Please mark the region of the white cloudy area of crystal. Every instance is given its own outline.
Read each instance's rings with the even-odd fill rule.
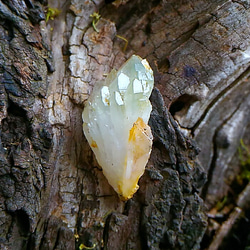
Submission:
[[[110,100],[109,102],[110,98],[110,94],[109,89],[107,86],[103,86],[101,89],[101,93],[102,101],[106,107],[107,105],[108,107]]]
[[[137,184],[140,177],[144,172],[151,151],[152,143],[152,137],[150,127],[147,125],[152,108],[149,99],[154,83],[153,73],[149,65],[146,60],[142,60],[139,56],[132,56],[117,72],[113,70],[107,77],[104,85],[96,85],[83,112],[83,127],[84,133],[104,173],[110,184],[121,197],[125,200],[131,198],[138,188]]]
[[[133,82],[133,90],[134,94],[141,93],[143,92],[143,87],[142,82],[137,79],[136,78]]]
[[[119,73],[118,80],[118,88],[121,94],[124,94],[125,93],[130,82],[130,80],[128,76],[122,73],[120,75]]]

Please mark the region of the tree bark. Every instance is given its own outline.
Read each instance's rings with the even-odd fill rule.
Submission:
[[[200,249],[209,247],[215,228],[210,225],[216,220],[218,202],[225,197],[230,197],[229,212],[223,212],[225,217],[232,213],[222,226],[217,221],[218,237],[210,244],[210,250],[224,245],[223,239],[230,234],[230,219],[249,211],[248,196],[250,189],[245,182],[233,192],[235,181],[241,172],[239,154],[240,138],[244,138],[244,145],[250,145],[249,130],[250,84],[249,80],[250,50],[250,4],[245,0],[231,1],[222,0],[212,1],[169,1],[119,0],[108,4],[101,0],[90,1],[86,0],[51,1],[13,0],[7,1],[1,0],[0,5],[0,105],[1,130],[0,159],[0,249]],[[151,98],[153,108],[149,122],[154,136],[153,150],[145,172],[139,182],[140,188],[131,200],[124,202],[120,200],[105,178],[83,134],[81,113],[95,83],[103,80],[112,68],[119,68],[134,53],[148,60],[154,72],[155,86]],[[93,12],[99,12],[101,19],[93,24]],[[209,227],[204,202],[210,211]],[[125,51],[125,39],[129,41]]]

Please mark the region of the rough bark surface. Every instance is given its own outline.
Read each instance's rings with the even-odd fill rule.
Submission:
[[[237,151],[242,137],[246,146],[250,144],[249,132],[250,102],[249,94],[250,36],[250,5],[248,1],[204,1],[118,0],[109,5],[102,0],[29,1],[1,0],[0,5],[0,113],[1,127],[0,164],[0,249],[198,249],[209,246],[207,242],[200,245],[207,226],[207,218],[203,199],[210,210],[231,191],[232,184],[240,171],[239,157]],[[113,67],[118,68],[134,53],[148,60],[154,71],[155,87],[151,97],[153,107],[150,122],[154,138],[152,154],[145,172],[139,183],[140,188],[131,200],[124,202],[120,200],[103,175],[83,135],[81,113],[94,84],[104,79]],[[244,211],[249,213],[248,198],[249,184],[235,200],[237,206],[222,227],[221,231]],[[219,233],[217,239],[210,245],[210,249],[217,249],[226,233]],[[101,18],[94,29],[90,15],[99,10]],[[51,8],[57,8],[59,12],[45,23]],[[121,37],[128,39],[128,48],[123,52],[125,43]],[[212,233],[208,231],[207,236],[211,237]]]

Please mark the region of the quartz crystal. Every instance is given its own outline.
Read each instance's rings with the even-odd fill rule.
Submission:
[[[94,153],[99,164],[102,168],[103,172],[109,183],[120,196],[124,200],[130,199],[139,187],[137,183],[144,172],[147,162],[151,152],[152,142],[151,128],[147,125],[152,107],[149,99],[154,83],[153,72],[146,60],[139,57],[134,54],[118,71],[112,70],[105,80],[104,84],[96,84],[89,98],[82,114],[83,120],[83,131]]]

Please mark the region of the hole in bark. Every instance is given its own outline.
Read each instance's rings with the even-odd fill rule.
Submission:
[[[22,236],[28,236],[28,235],[30,231],[30,226],[29,217],[25,211],[21,210],[17,210],[15,213],[16,222],[19,230],[19,234]]]
[[[26,111],[22,108],[10,100],[9,101],[8,113],[13,115],[16,116],[25,118],[26,116]]]
[[[170,67],[170,63],[168,59],[169,58],[164,58],[164,59],[158,62],[158,68],[159,72],[163,73],[167,73]]]
[[[178,99],[172,103],[170,107],[170,112],[173,116],[177,114],[180,116],[184,116],[187,112],[189,108],[192,104],[198,100],[197,96],[185,94],[181,96]]]

